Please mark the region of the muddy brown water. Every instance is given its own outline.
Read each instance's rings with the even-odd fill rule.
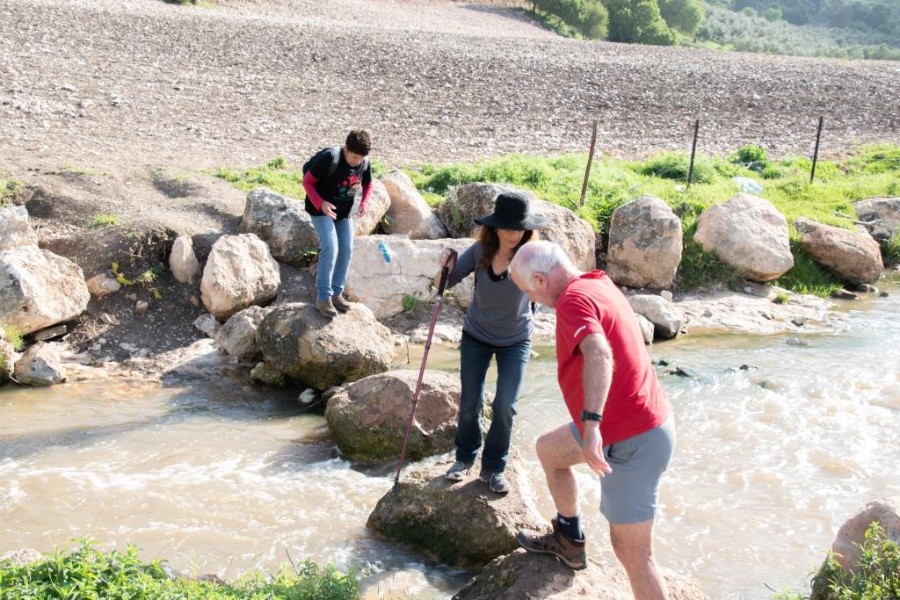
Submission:
[[[321,416],[300,413],[294,397],[230,385],[177,387],[110,381],[61,385],[48,389],[2,388],[0,398],[0,552],[28,547],[46,551],[89,536],[104,550],[136,544],[144,559],[166,558],[174,568],[192,574],[215,573],[227,579],[258,569],[270,572],[304,558],[365,571],[362,583],[367,597],[449,598],[472,573],[431,565],[417,552],[376,538],[364,527],[367,517],[392,484],[394,464],[367,469],[340,459]],[[671,364],[659,371],[675,408],[678,427],[677,454],[661,490],[657,551],[660,564],[697,579],[711,598],[769,598],[786,587],[801,590],[844,520],[874,498],[900,495],[900,383],[897,372],[900,365],[900,284],[887,284],[891,296],[844,304],[848,329],[838,334],[798,336],[691,335],[652,347],[652,355]],[[536,489],[543,490],[543,480],[532,446],[536,435],[566,417],[556,384],[552,349],[543,348],[531,364],[513,442],[521,452]],[[598,486],[586,468],[578,472],[591,554],[614,560],[598,509]],[[434,346],[429,357],[428,367],[454,370],[459,361],[455,349]],[[542,490],[538,506],[550,517],[553,503]],[[696,375],[690,379],[665,373],[677,365]]]

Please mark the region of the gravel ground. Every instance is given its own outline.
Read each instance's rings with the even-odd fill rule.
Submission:
[[[280,155],[297,165],[314,149],[342,140],[351,126],[371,129],[377,156],[392,165],[470,159],[512,152],[540,154],[588,150],[591,119],[599,120],[598,150],[612,156],[639,156],[665,149],[688,149],[694,119],[701,118],[701,151],[724,154],[748,142],[762,143],[774,155],[811,152],[819,116],[825,116],[822,154],[839,152],[856,143],[900,139],[900,63],[821,60],[574,41],[558,38],[519,14],[499,7],[466,2],[379,0],[218,0],[212,8],[173,5],[154,0],[0,0],[0,170],[11,171],[65,164],[126,168],[157,166],[204,168],[221,165],[255,165]]]

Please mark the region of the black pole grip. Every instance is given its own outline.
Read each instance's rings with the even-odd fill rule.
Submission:
[[[449,277],[450,271],[455,268],[458,258],[458,254],[456,250],[449,248],[450,255],[448,263],[442,267],[438,291],[438,296],[443,296]]]

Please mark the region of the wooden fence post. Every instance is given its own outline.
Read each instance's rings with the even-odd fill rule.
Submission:
[[[824,121],[824,117],[820,115],[818,126],[815,145],[810,178],[810,184],[813,184],[816,168],[821,136]]]
[[[588,159],[579,203],[579,206],[583,206],[584,204],[587,187],[594,153],[597,131],[597,122],[596,118],[593,122],[592,134]]]
[[[692,182],[693,175],[694,169],[694,164],[697,144],[700,120],[698,118],[695,122],[692,147],[690,159],[689,170],[687,181],[687,187],[689,188]]]

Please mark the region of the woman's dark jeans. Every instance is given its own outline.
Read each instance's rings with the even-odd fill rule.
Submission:
[[[456,438],[456,460],[468,463],[473,462],[482,443],[481,418],[486,374],[492,357],[496,357],[498,373],[496,391],[492,407],[493,416],[484,444],[482,456],[482,469],[494,473],[503,473],[507,464],[511,434],[519,394],[530,355],[530,339],[505,347],[488,345],[481,342],[464,332],[461,344],[461,396]]]

